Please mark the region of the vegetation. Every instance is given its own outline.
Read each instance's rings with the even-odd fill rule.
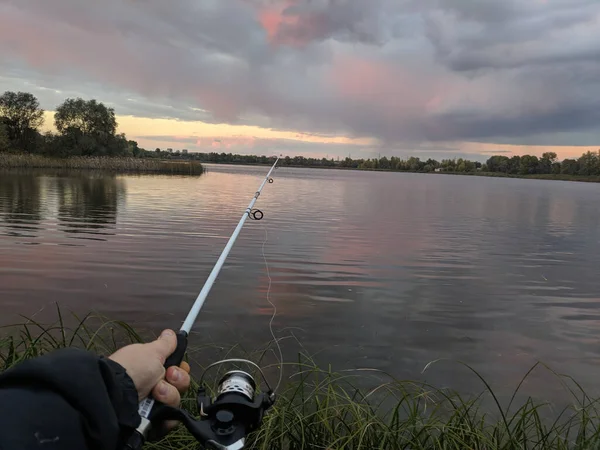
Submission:
[[[24,150],[29,151],[33,150],[35,144],[37,131],[43,123],[43,116],[44,112],[39,106],[39,102],[32,94],[20,92],[18,93],[7,91],[0,98],[0,124],[2,124],[4,129],[0,131],[0,136],[4,134],[3,138],[0,138],[0,150],[7,147],[6,142],[8,141],[9,145],[16,145]]]
[[[261,427],[250,439],[248,448],[255,449],[446,449],[591,449],[600,446],[600,418],[596,400],[590,399],[577,384],[567,378],[556,376],[572,394],[573,405],[557,412],[551,405],[539,403],[528,397],[517,405],[517,398],[526,379],[538,365],[528,372],[518,386],[509,404],[502,406],[491,388],[479,374],[468,368],[480,379],[483,393],[471,399],[421,383],[396,380],[388,376],[382,383],[383,374],[372,371],[359,371],[336,373],[320,370],[306,358],[301,357],[274,407],[265,418]],[[3,330],[6,336],[0,339],[0,372],[22,361],[62,347],[76,346],[107,355],[121,345],[142,340],[139,334],[128,324],[91,315],[75,320],[70,327],[58,309],[58,320],[51,324],[41,324],[31,319]],[[165,439],[149,447],[157,449],[190,449],[199,447],[181,426]],[[196,384],[183,400],[184,407],[193,412]],[[364,384],[370,378],[377,382],[377,387],[368,390],[357,388],[354,383]],[[497,409],[493,411],[483,411],[483,400],[491,400]],[[192,349],[189,353],[193,357],[198,354]]]
[[[116,134],[117,124],[114,110],[95,100],[67,99],[57,107],[54,119],[58,133],[40,133],[44,112],[39,106],[38,100],[31,93],[6,91],[0,98],[0,168],[34,168],[87,169],[117,172],[149,172],[175,174],[201,174],[203,170],[201,163],[196,161],[169,161],[173,158],[162,158],[155,152],[147,152],[139,147],[136,141],[126,139],[125,134]]]
[[[203,167],[200,162],[192,161],[188,162],[168,161],[153,159],[142,159],[130,157],[115,158],[90,156],[88,157],[78,156],[60,159],[30,154],[0,154],[0,169],[26,168],[31,169],[42,168],[68,170],[98,170],[116,173],[153,173],[187,175],[199,175],[203,173]]]
[[[356,159],[346,158],[342,160],[309,158],[298,156],[292,158],[288,156],[283,158],[281,165],[291,167],[335,168],[344,169],[414,172],[419,173],[439,172],[443,173],[507,177],[554,179],[559,180],[600,182],[600,152],[591,152],[587,151],[578,159],[569,159],[559,162],[555,152],[544,152],[541,158],[529,155],[508,157],[504,156],[492,156],[484,163],[467,160],[462,158],[437,160],[429,159],[424,161],[417,157],[403,159],[396,157],[386,158]],[[273,164],[276,158],[263,156],[231,154],[211,152],[212,153],[198,153],[186,157],[195,159],[202,162],[224,164]],[[184,154],[166,152],[174,158],[186,158]],[[156,149],[156,153],[164,157],[165,153],[161,149]]]

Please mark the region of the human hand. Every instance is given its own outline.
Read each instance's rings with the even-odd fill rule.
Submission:
[[[133,381],[136,387],[140,401],[145,398],[151,393],[154,399],[168,406],[179,407],[181,400],[181,395],[187,391],[190,385],[189,365],[183,361],[180,367],[174,366],[164,369],[165,359],[175,351],[177,344],[176,334],[171,330],[164,330],[156,341],[144,344],[132,344],[122,348],[108,357],[124,367],[127,373]],[[171,422],[166,426],[170,429],[174,427],[176,423]]]

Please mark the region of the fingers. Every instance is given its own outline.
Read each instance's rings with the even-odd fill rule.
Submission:
[[[189,388],[191,380],[188,372],[182,368],[174,366],[168,368],[166,372],[166,378],[167,382],[174,386],[181,394],[185,393]],[[186,364],[188,368],[189,370],[189,365]]]
[[[181,399],[179,390],[174,386],[163,380],[161,380],[152,390],[152,396],[158,401],[166,405],[174,407],[179,407]]]
[[[153,346],[153,347],[162,363],[163,364],[168,356],[170,356],[175,350],[177,346],[177,339],[175,333],[171,330],[167,329],[162,332],[158,339],[150,343],[149,345]]]
[[[164,381],[160,381],[154,388],[152,392],[153,397],[158,401],[166,405],[173,407],[179,407],[181,400],[179,389],[174,386]],[[163,426],[165,431],[167,432],[172,430],[178,426],[178,421],[166,421]]]
[[[180,365],[180,368],[187,372],[189,374],[191,369],[190,366],[187,362],[183,361],[182,362]]]

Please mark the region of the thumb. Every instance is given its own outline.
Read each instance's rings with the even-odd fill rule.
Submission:
[[[177,344],[177,339],[175,333],[171,330],[167,329],[162,332],[158,339],[150,343],[153,348],[163,364],[164,364],[168,356],[169,356],[176,350]]]

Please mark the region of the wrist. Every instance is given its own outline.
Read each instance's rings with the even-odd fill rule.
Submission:
[[[138,413],[138,392],[132,378],[128,374],[126,369],[119,363],[109,358],[101,357],[100,364],[104,365],[110,374],[114,384],[114,389],[111,390],[111,400],[119,425],[126,427],[135,429],[140,423],[140,417]]]

